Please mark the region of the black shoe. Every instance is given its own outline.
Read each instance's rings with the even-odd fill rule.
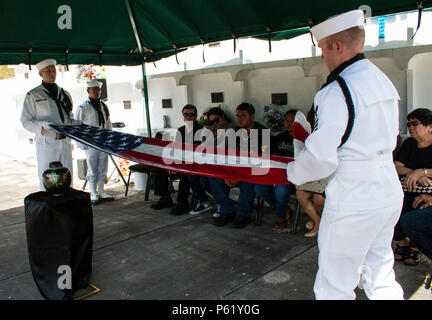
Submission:
[[[220,216],[214,218],[213,220],[213,224],[217,226],[223,226],[229,223],[234,220],[235,214],[236,213],[220,213]]]
[[[194,215],[195,215],[206,212],[207,211],[212,210],[212,207],[209,202],[197,202],[197,203],[194,209],[189,212],[189,214]]]
[[[231,225],[231,227],[236,228],[243,228],[248,225],[251,221],[251,217],[250,216],[246,216],[237,214],[233,221]]]
[[[155,204],[150,205],[150,208],[157,210],[160,210],[165,208],[169,208],[173,207],[173,203],[171,198],[169,197],[161,197],[158,202],[154,203]]]
[[[177,203],[176,205],[170,212],[171,215],[180,215],[185,214],[189,212],[189,206],[187,204],[181,203]]]

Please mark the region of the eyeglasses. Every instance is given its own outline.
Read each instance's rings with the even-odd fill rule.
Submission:
[[[408,128],[412,126],[413,126],[415,127],[419,125],[421,123],[418,121],[410,121],[412,122],[407,122],[407,124],[406,124]]]
[[[196,116],[196,113],[183,113],[183,116],[186,117],[192,117]]]

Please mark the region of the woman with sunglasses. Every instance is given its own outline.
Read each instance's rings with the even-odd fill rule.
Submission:
[[[208,112],[208,118],[210,122],[208,129],[212,130],[215,138],[215,146],[221,145],[223,140],[225,138],[225,134],[226,130],[235,128],[234,124],[232,124],[231,120],[220,107],[212,107]]]
[[[408,191],[405,191],[404,203],[401,214],[408,212],[413,210],[413,202],[415,198],[419,193],[414,192],[417,185],[425,187],[432,185],[432,111],[425,108],[419,108],[410,113],[407,117],[408,121],[407,126],[410,136],[403,143],[400,149],[394,159],[396,169],[400,177],[405,177],[404,185]],[[418,257],[419,251],[413,247],[401,226],[399,221],[395,228],[394,239],[398,242],[394,254],[395,260],[402,261],[407,265],[413,266],[417,265],[419,261]]]
[[[205,128],[209,129],[212,131],[214,139],[214,146],[224,148],[228,147],[227,129],[234,129],[235,127],[231,120],[220,107],[212,107],[208,112],[208,118],[210,122],[210,127],[205,126]],[[217,211],[213,215],[214,219],[220,216],[220,212],[221,204],[215,199],[217,207]],[[218,180],[215,178],[208,178],[208,185],[206,189],[211,191],[214,197],[214,192],[218,192],[216,190],[212,190],[210,180]],[[229,197],[230,188],[223,183],[222,185],[223,191],[226,197]]]

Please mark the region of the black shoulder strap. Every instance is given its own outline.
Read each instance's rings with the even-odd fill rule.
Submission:
[[[104,111],[106,115],[107,121],[108,119],[110,116],[110,115],[107,105],[101,100],[100,99],[101,103],[101,104],[104,109]]]
[[[348,139],[351,133],[353,127],[355,115],[355,111],[354,106],[350,92],[346,83],[344,79],[339,75],[336,78],[340,86],[345,97],[348,109],[348,116],[349,116],[346,130],[342,138],[341,144],[338,146],[340,147],[345,144],[345,143]]]
[[[72,110],[72,103],[68,96],[64,93],[63,89],[61,89],[59,98],[56,97],[51,94],[48,90],[44,89],[42,90],[53,100],[54,100],[57,106],[60,118],[63,124],[65,121],[63,113],[63,110],[70,119],[70,114]]]
[[[62,88],[61,90],[60,97],[61,98],[63,98],[64,107],[66,108],[66,111],[69,116],[70,116],[71,110],[72,112],[73,107],[72,103],[69,97]]]

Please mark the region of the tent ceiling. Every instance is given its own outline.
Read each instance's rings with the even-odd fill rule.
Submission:
[[[87,1],[82,0],[42,1],[17,0],[15,1],[1,1],[0,6],[0,64],[28,63],[30,58],[32,64],[48,57],[55,57],[62,65],[66,63],[65,49],[70,49],[67,58],[69,64],[140,65],[143,61],[143,57],[147,57],[147,61],[154,61],[173,54],[180,49],[200,44],[232,39],[233,35],[237,37],[255,36],[264,38],[269,29],[272,33],[308,27],[308,18],[312,18],[314,25],[335,14],[358,8],[362,5],[369,5],[374,16],[417,10],[417,1],[409,0],[357,0],[353,1],[319,0],[300,1],[274,0],[100,0]],[[139,38],[143,48],[143,54],[139,53],[137,42],[127,7],[128,2],[131,7]],[[62,26],[70,22],[71,29],[59,29],[59,21]],[[432,6],[432,0],[422,2],[424,8]],[[70,14],[64,10],[64,4],[70,8]],[[32,47],[31,57],[27,52]]]

